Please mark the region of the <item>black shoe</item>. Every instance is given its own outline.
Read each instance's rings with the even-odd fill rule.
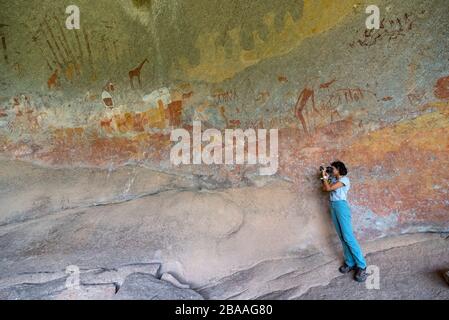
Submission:
[[[366,268],[362,269],[363,268],[357,268],[357,271],[354,278],[357,282],[365,282],[368,276],[368,274],[366,272]]]
[[[345,274],[355,269],[355,266],[349,267],[351,266],[349,266],[345,263],[339,268],[339,272]]]

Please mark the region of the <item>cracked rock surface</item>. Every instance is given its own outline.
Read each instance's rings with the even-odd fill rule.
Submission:
[[[157,274],[160,264],[137,264],[117,267],[110,269],[104,268],[81,270],[67,268],[65,272],[46,272],[22,274],[18,276],[0,280],[0,299],[14,300],[18,299],[33,300],[48,299],[67,300],[104,299],[187,299],[192,300],[203,299],[201,295],[182,284],[174,277],[168,273],[164,273],[165,277],[158,279]],[[176,286],[171,282],[176,282]]]
[[[184,288],[179,288],[166,281],[161,281],[150,275],[141,273],[134,273],[127,277],[122,287],[115,296],[116,299],[144,299],[146,300],[161,299],[165,300],[172,299],[203,300],[202,296],[193,290]]]

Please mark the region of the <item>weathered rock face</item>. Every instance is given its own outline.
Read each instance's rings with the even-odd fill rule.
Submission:
[[[164,273],[165,277],[158,279],[157,274],[161,264],[135,264],[106,269],[102,268],[81,270],[76,266],[68,266],[65,272],[30,273],[4,279],[0,283],[0,298],[12,300],[22,299],[31,300],[43,299],[72,300],[99,299],[151,299],[156,300],[179,299],[203,299],[201,295],[190,289],[188,285],[182,285],[172,279],[176,279],[168,273]]]
[[[34,1],[3,3],[0,12],[0,190],[0,278],[20,273],[63,270],[69,264],[100,268],[130,263],[162,263],[158,277],[191,284],[207,297],[258,297],[271,292],[262,288],[265,277],[278,278],[276,290],[282,291],[285,275],[301,267],[304,272],[327,266],[338,257],[337,242],[327,211],[327,195],[320,191],[316,168],[338,158],[347,164],[352,185],[349,195],[355,231],[362,241],[409,233],[449,231],[449,106],[449,13],[446,0],[380,1],[381,29],[370,31],[365,27],[367,1],[287,0],[280,6],[274,1],[157,0],[79,1],[81,29],[70,30],[65,27],[65,5]],[[193,121],[201,121],[202,129],[279,129],[278,170],[272,177],[259,175],[260,164],[173,165],[170,161],[171,131],[180,127],[192,132]],[[312,275],[291,297],[307,289],[319,276]],[[252,280],[242,282],[242,288],[232,287],[245,275]],[[225,287],[215,291],[212,279]]]

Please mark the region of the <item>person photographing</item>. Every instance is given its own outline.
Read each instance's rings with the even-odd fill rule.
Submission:
[[[354,279],[359,282],[363,282],[367,279],[366,266],[366,262],[361,249],[354,235],[351,220],[351,212],[349,204],[347,200],[347,195],[350,188],[350,181],[347,175],[347,169],[343,162],[339,161],[334,161],[329,167],[325,168],[321,166],[320,171],[323,191],[330,192],[330,211],[332,220],[339,238],[342,244],[344,256],[344,264],[338,269],[341,273],[346,274],[353,270],[356,270]]]

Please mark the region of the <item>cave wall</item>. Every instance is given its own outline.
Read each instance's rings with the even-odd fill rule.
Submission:
[[[257,189],[260,177],[256,165],[171,165],[170,160],[170,131],[175,128],[191,129],[194,120],[201,120],[203,128],[279,129],[279,169],[270,179],[288,182],[285,198],[273,199],[274,205],[283,206],[282,201],[293,201],[302,216],[321,214],[327,199],[320,190],[316,171],[320,164],[339,159],[347,164],[352,185],[349,197],[357,233],[363,240],[409,232],[449,230],[448,190],[449,168],[449,13],[446,0],[380,1],[382,25],[378,31],[366,31],[366,1],[284,0],[281,5],[276,1],[155,0],[75,1],[80,9],[81,27],[78,31],[65,29],[66,7],[74,1],[2,1],[0,15],[2,46],[0,61],[0,134],[2,205],[0,217],[2,225],[38,217],[47,213],[83,205],[128,199],[164,189],[181,190],[185,187],[212,190],[236,190],[249,187]],[[303,102],[304,124],[294,112],[299,97],[308,97]],[[158,92],[167,94],[162,104],[149,96]],[[205,214],[223,209],[219,208],[197,209]],[[192,211],[202,206],[191,200]]]

